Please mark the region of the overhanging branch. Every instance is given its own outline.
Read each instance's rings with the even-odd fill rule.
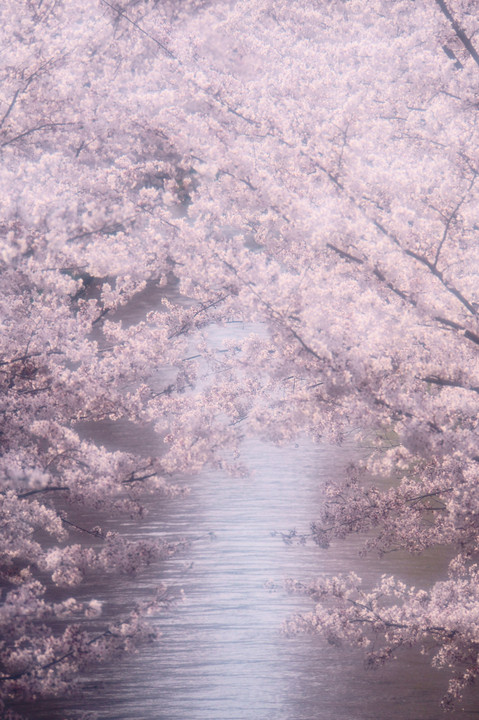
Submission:
[[[475,63],[479,66],[479,55],[475,48],[467,36],[465,32],[457,22],[447,6],[445,0],[436,0],[436,3],[445,17],[449,20],[456,35],[463,45]]]

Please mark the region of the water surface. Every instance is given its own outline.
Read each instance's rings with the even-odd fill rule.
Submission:
[[[244,453],[252,472],[251,478],[237,481],[216,471],[182,479],[192,488],[187,498],[154,499],[146,522],[111,520],[111,526],[132,537],[147,536],[190,539],[192,546],[133,580],[115,578],[108,588],[105,612],[114,614],[143,598],[150,597],[159,582],[166,582],[182,602],[152,620],[163,635],[157,643],[143,648],[139,654],[92,672],[84,697],[69,702],[69,707],[96,710],[102,720],[385,720],[435,720],[443,715],[437,703],[446,686],[445,675],[431,669],[426,660],[414,652],[379,671],[366,671],[359,651],[328,646],[320,637],[287,637],[280,629],[285,618],[296,611],[312,609],[308,599],[288,596],[281,588],[272,591],[264,584],[268,580],[281,587],[284,577],[313,578],[318,574],[356,571],[371,583],[383,572],[395,572],[406,581],[426,585],[445,572],[446,558],[435,552],[426,557],[389,556],[387,562],[357,557],[358,538],[337,544],[327,551],[314,547],[290,546],[270,534],[272,530],[306,529],[318,506],[321,484],[342,470],[351,449],[317,448],[305,441],[286,448],[273,447],[251,440],[245,444]],[[83,589],[89,596],[106,592],[102,583]],[[447,717],[473,717],[473,705],[468,710]],[[36,717],[54,717],[54,707],[48,706],[48,714]]]

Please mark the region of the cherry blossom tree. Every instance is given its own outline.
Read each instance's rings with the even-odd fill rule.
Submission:
[[[437,545],[456,551],[448,579],[428,588],[409,588],[386,576],[371,591],[361,591],[357,578],[322,579],[310,585],[292,580],[290,586],[310,595],[318,604],[311,614],[288,627],[324,631],[333,642],[343,639],[374,648],[383,637],[383,649],[368,652],[373,665],[395,655],[401,647],[415,645],[432,654],[434,664],[451,668],[451,682],[443,703],[449,707],[478,674],[477,613],[477,347],[479,340],[477,317],[477,83],[479,59],[474,40],[478,28],[474,3],[425,2],[326,3],[235,3],[234,8],[199,16],[191,24],[190,54],[202,69],[186,79],[198,90],[196,108],[188,104],[182,125],[184,151],[194,154],[197,184],[186,217],[177,221],[182,256],[189,249],[189,277],[182,277],[184,292],[205,302],[213,287],[225,293],[225,317],[234,312],[245,319],[266,322],[270,332],[233,345],[221,361],[223,396],[232,398],[230,423],[281,442],[303,432],[340,442],[352,430],[372,448],[366,460],[355,463],[345,479],[328,487],[322,516],[311,525],[311,537],[323,546],[350,533],[366,532],[365,550],[383,554],[404,549],[416,554]],[[241,388],[242,378],[255,379],[254,387]]]
[[[84,665],[129,649],[152,635],[142,616],[165,602],[164,595],[110,624],[101,620],[101,603],[96,597],[82,603],[67,593],[94,573],[132,573],[174,551],[179,543],[141,541],[134,543],[99,526],[78,524],[76,508],[87,508],[96,519],[119,513],[142,515],[141,496],[147,492],[177,493],[159,459],[100,447],[81,433],[81,424],[112,420],[150,425],[156,416],[147,409],[152,398],[161,418],[161,397],[168,392],[183,392],[194,376],[194,363],[187,361],[187,329],[201,323],[202,307],[169,306],[147,314],[142,322],[129,326],[121,322],[117,311],[146,288],[166,286],[172,269],[163,222],[148,211],[153,199],[168,196],[169,205],[180,205],[187,190],[188,168],[158,126],[144,127],[145,116],[126,107],[136,99],[122,83],[135,84],[133,64],[149,62],[143,36],[118,38],[117,16],[99,3],[6,2],[2,4],[0,131],[2,205],[0,242],[2,343],[0,375],[2,385],[0,578],[2,583],[0,663],[0,704],[5,718],[4,701],[64,693]],[[123,55],[131,60],[122,72]]]
[[[316,609],[293,624],[367,647],[376,635],[383,639],[382,650],[369,653],[372,663],[382,662],[404,646],[416,645],[433,654],[433,663],[452,668],[446,706],[478,675],[477,519],[478,267],[476,203],[479,166],[476,122],[478,95],[477,12],[471,0],[358,0],[197,2],[6,0],[2,6],[0,103],[2,316],[2,520],[1,691],[3,699],[63,692],[81,665],[127,648],[148,635],[138,609],[115,625],[102,628],[97,601],[46,600],[51,585],[74,587],[95,570],[130,573],[175,549],[169,544],[130,543],[97,527],[75,528],[75,507],[86,506],[98,513],[142,512],[141,494],[148,491],[175,492],[173,475],[210,463],[241,474],[240,437],[250,432],[282,443],[302,433],[340,443],[351,431],[372,448],[340,481],[326,488],[327,500],[309,535],[321,545],[354,532],[366,532],[365,551],[383,554],[403,548],[415,554],[433,546],[450,546],[456,554],[448,579],[429,588],[408,588],[389,576],[363,592],[357,578],[322,578],[312,584],[291,580],[290,588],[310,594]],[[167,446],[161,457],[143,457],[98,446],[81,434],[82,423],[107,419],[149,424]],[[184,302],[167,301],[138,323],[121,322],[122,310],[149,287],[167,287],[175,276]],[[231,319],[260,323],[264,330],[218,348],[212,343],[210,328]]]

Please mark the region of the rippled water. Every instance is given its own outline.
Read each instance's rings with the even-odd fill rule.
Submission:
[[[434,720],[442,716],[437,703],[445,684],[444,676],[428,667],[427,661],[412,653],[404,660],[375,672],[364,670],[360,653],[346,648],[331,648],[318,637],[286,637],[281,631],[281,623],[290,613],[311,608],[307,599],[287,596],[281,589],[270,591],[265,586],[265,580],[280,584],[286,576],[308,579],[321,572],[333,573],[355,570],[371,581],[383,572],[394,571],[408,581],[426,584],[445,571],[446,560],[437,554],[418,559],[397,556],[386,565],[374,559],[359,559],[355,540],[339,544],[327,551],[312,547],[289,546],[270,534],[272,530],[306,529],[317,508],[320,483],[338,472],[347,458],[336,449],[316,448],[305,442],[286,448],[270,447],[252,440],[243,449],[253,473],[251,479],[236,481],[217,472],[205,472],[195,478],[184,479],[192,488],[188,497],[154,501],[146,523],[125,522],[120,529],[129,536],[184,537],[192,540],[191,547],[133,581],[120,578],[108,590],[107,615],[150,595],[158,582],[167,582],[178,595],[184,589],[184,601],[153,621],[163,634],[160,640],[137,655],[90,674],[85,695],[70,702],[68,707],[97,710],[102,720],[383,720]],[[37,718],[63,718],[51,704],[38,709]],[[471,708],[448,717],[474,717]],[[96,588],[89,586],[85,592],[94,594]],[[121,437],[121,426],[115,430]]]

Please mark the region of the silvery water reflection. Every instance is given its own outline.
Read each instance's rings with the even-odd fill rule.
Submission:
[[[289,638],[281,633],[280,624],[289,613],[310,608],[307,600],[288,597],[281,591],[270,592],[263,586],[266,579],[279,583],[288,575],[306,579],[317,574],[355,570],[372,581],[382,572],[394,571],[409,581],[426,583],[445,571],[445,561],[437,555],[417,560],[396,556],[390,564],[357,558],[357,542],[342,543],[325,552],[314,547],[287,546],[269,533],[275,529],[306,529],[317,507],[319,484],[338,471],[347,458],[336,450],[315,448],[304,441],[290,448],[274,448],[250,440],[243,449],[254,475],[246,481],[235,481],[216,472],[203,472],[199,477],[183,479],[193,488],[189,496],[153,502],[147,523],[124,522],[121,531],[131,536],[145,535],[191,538],[192,547],[134,581],[118,580],[108,590],[110,598],[104,609],[110,613],[151,595],[153,587],[164,580],[178,593],[184,589],[185,601],[155,620],[163,634],[159,643],[145,648],[140,654],[91,675],[88,679],[93,685],[82,699],[72,702],[70,707],[97,710],[103,720],[345,720],[433,720],[442,716],[436,703],[445,679],[414,654],[405,661],[374,673],[364,670],[359,654],[346,649],[328,647],[320,638],[302,637]],[[470,717],[469,713],[455,713],[452,717]],[[36,717],[56,717],[50,705],[49,714]]]

